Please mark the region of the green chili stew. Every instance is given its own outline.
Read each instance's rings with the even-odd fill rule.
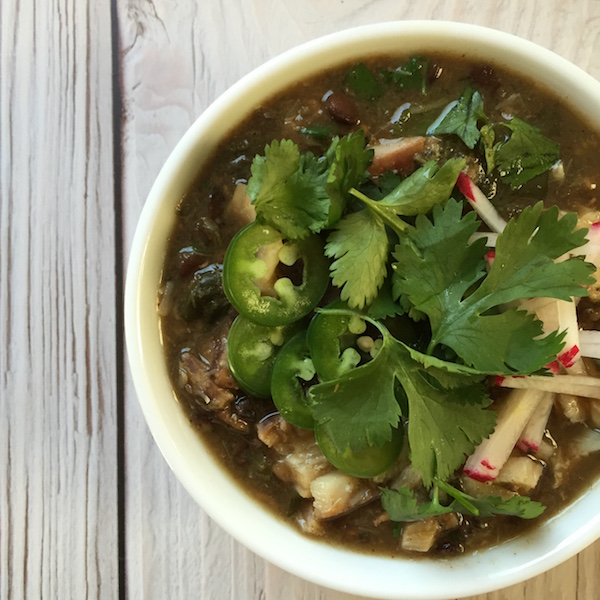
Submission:
[[[158,300],[165,350],[174,388],[193,425],[224,466],[256,499],[307,534],[367,552],[449,555],[472,551],[514,536],[551,515],[583,491],[600,471],[600,381],[598,371],[600,209],[596,185],[600,167],[600,136],[563,104],[532,83],[491,65],[442,56],[383,57],[345,66],[299,84],[260,107],[226,138],[179,205]]]

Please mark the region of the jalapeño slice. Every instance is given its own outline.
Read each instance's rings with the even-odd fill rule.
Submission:
[[[323,252],[323,241],[315,234],[301,240],[284,240],[281,234],[273,228],[255,222],[248,225],[238,232],[229,244],[224,260],[223,273],[224,290],[230,302],[241,315],[258,324],[269,326],[287,325],[304,317],[315,307],[325,292],[329,282],[329,263]]]

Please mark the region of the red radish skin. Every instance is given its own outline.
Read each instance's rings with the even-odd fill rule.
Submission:
[[[525,453],[538,451],[543,438],[554,402],[554,394],[545,392],[538,407],[526,425],[520,438],[517,444],[517,448]]]
[[[566,368],[571,368],[575,364],[579,357],[580,351],[579,347],[577,345],[573,345],[570,349],[561,353],[558,357],[558,361]]]
[[[562,300],[557,300],[556,303],[558,318],[558,331],[567,331],[564,340],[565,345],[563,350],[558,357],[559,361],[568,371],[577,366],[580,356],[579,326],[578,322],[575,302],[569,302]],[[579,369],[575,372],[579,373]]]
[[[518,449],[525,453],[531,452],[536,453],[539,449],[539,444],[533,441],[526,439],[524,439],[519,441],[516,445]]]
[[[558,360],[555,360],[548,364],[547,367],[550,372],[556,375],[560,372],[560,364]]]
[[[476,199],[473,190],[473,186],[471,181],[467,174],[463,172],[458,175],[457,185],[461,193],[471,202],[476,203]]]
[[[458,175],[457,186],[475,211],[478,213],[481,218],[490,228],[494,232],[502,232],[506,226],[506,222],[498,213],[492,204],[482,191],[476,186],[466,173],[462,172]]]
[[[564,340],[565,344],[563,351],[557,357],[557,361],[553,361],[548,367],[554,374],[562,367],[567,370],[571,370],[579,361],[581,354],[580,334],[575,303],[562,300],[538,298],[521,301],[520,306],[528,312],[534,314],[542,323],[544,332],[549,333],[557,330],[566,332]]]
[[[493,481],[497,475],[495,470],[487,461],[482,463],[482,466],[490,470],[488,474],[482,470],[477,471],[475,470],[464,469],[465,474],[472,479],[484,483],[489,481]]]

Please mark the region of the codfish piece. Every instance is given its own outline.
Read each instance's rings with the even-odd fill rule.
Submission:
[[[277,452],[281,457],[273,467],[273,471],[277,477],[283,481],[292,483],[300,496],[306,498],[312,498],[311,484],[316,478],[332,470],[332,466],[323,455],[315,440],[312,432],[298,428],[288,423],[278,414],[273,414],[262,421],[257,428],[258,437],[263,443]]]
[[[356,478],[337,471],[333,471],[317,478],[310,484],[310,490],[314,500],[315,516],[319,519],[328,519],[345,514],[379,497],[378,488],[368,480]]]

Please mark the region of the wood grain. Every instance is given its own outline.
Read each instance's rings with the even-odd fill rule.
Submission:
[[[0,598],[105,598],[118,596],[117,514],[116,385],[115,284],[111,37],[110,6],[106,4],[58,0],[46,3],[0,2],[1,49],[0,78],[1,245],[0,250],[0,371]]]

